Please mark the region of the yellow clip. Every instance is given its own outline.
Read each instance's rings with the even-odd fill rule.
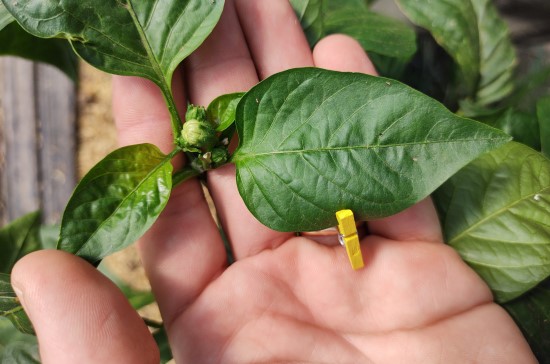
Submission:
[[[341,210],[336,213],[336,217],[338,222],[339,238],[341,244],[345,246],[352,268],[356,270],[363,268],[364,264],[361,251],[356,225],[353,213],[351,210]]]

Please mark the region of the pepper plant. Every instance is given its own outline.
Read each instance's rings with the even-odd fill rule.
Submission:
[[[160,88],[170,114],[174,141],[173,151],[166,155],[152,144],[131,145],[114,151],[93,167],[77,186],[65,209],[56,246],[98,265],[103,258],[133,243],[156,221],[176,185],[230,162],[236,164],[238,190],[251,213],[266,226],[279,231],[315,231],[336,225],[335,211],[351,208],[357,219],[370,220],[398,213],[431,194],[438,208],[447,243],[488,283],[498,301],[514,316],[541,361],[550,356],[550,305],[550,146],[550,98],[524,106],[533,84],[519,82],[516,71],[518,59],[507,28],[491,0],[451,0],[441,1],[395,0],[404,13],[417,28],[372,11],[370,1],[290,0],[312,47],[325,35],[344,32],[360,42],[384,77],[309,68],[287,70],[269,77],[245,93],[222,95],[206,106],[189,105],[185,116],[178,113],[170,85],[177,66],[203,42],[219,20],[224,6],[224,0],[168,0],[157,2],[122,0],[44,2],[40,0],[2,0],[0,7],[0,39],[22,39],[26,41],[0,43],[0,53],[20,55],[53,64],[74,77],[74,61],[64,56],[53,58],[41,49],[70,48],[83,60],[108,73],[145,77]],[[36,213],[15,221],[1,231],[0,313],[23,332],[32,333],[32,327],[10,286],[9,273],[18,257],[43,247]],[[183,152],[188,164],[175,172],[170,160]],[[233,154],[227,149],[236,132],[240,142]],[[3,355],[25,357],[21,345]],[[533,76],[544,80],[550,73],[546,67]],[[29,48],[30,41],[43,46]]]

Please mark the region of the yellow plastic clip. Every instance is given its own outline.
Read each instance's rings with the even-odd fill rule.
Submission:
[[[351,210],[341,210],[336,213],[336,217],[338,222],[339,238],[340,242],[346,249],[352,268],[356,270],[363,268],[364,266],[356,225],[353,213]]]

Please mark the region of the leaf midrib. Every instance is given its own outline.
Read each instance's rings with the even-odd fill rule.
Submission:
[[[96,235],[102,228],[106,222],[110,220],[119,210],[134,193],[153,175],[162,167],[164,167],[166,163],[170,161],[172,157],[171,155],[168,155],[139,182],[134,189],[132,189],[130,193],[128,193],[126,197],[122,199],[118,205],[113,211],[98,227],[89,237],[79,248],[73,255],[78,255]]]
[[[163,92],[169,91],[170,87],[160,66],[160,64],[153,52],[150,44],[146,34],[143,27],[139,21],[133,7],[131,0],[126,0],[127,8],[128,11],[133,20],[141,40],[143,46],[154,71],[158,77],[159,86],[163,89]]]
[[[516,205],[523,202],[533,198],[538,194],[542,194],[550,191],[550,187],[546,187],[541,190],[525,196],[517,200],[510,204],[506,205],[490,214],[485,217],[467,228],[457,235],[448,241],[448,244],[451,245],[457,241],[461,239],[470,232],[476,229],[488,221],[503,213],[507,211]]]
[[[508,139],[503,137],[504,138],[488,138],[466,139],[445,140],[437,141],[431,141],[413,142],[396,144],[376,145],[363,145],[353,146],[331,147],[323,147],[312,149],[279,150],[255,153],[253,152],[239,152],[235,154],[232,159],[234,163],[250,159],[266,156],[285,154],[296,154],[315,153],[337,151],[342,151],[362,149],[369,150],[383,149],[397,147],[401,147],[421,145],[460,143],[465,142],[498,141]]]

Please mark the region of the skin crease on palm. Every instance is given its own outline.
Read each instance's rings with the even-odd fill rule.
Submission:
[[[370,235],[361,240],[366,268],[356,272],[351,269],[344,249],[337,245],[324,245],[302,237],[271,231],[256,221],[246,209],[236,190],[234,166],[227,166],[208,174],[208,186],[238,261],[227,268],[224,248],[198,182],[193,179],[175,189],[168,207],[139,244],[140,253],[164,318],[176,363],[532,363],[537,362],[517,327],[503,309],[493,303],[489,289],[452,249],[444,245],[433,204],[428,199],[393,217],[369,222]],[[12,273],[13,284],[36,328],[43,363],[158,363],[158,351],[149,332],[117,288],[86,262],[57,250],[30,254],[19,262]],[[310,66],[375,74],[374,68],[359,45],[349,38],[337,35],[326,38],[311,52],[299,25],[287,0],[228,0],[220,23],[204,44],[185,61],[174,80],[175,95],[183,113],[186,101],[205,106],[219,94],[247,90],[263,78],[288,68]],[[121,145],[152,142],[168,153],[172,147],[171,126],[162,98],[152,83],[131,77],[114,77],[114,111]]]

